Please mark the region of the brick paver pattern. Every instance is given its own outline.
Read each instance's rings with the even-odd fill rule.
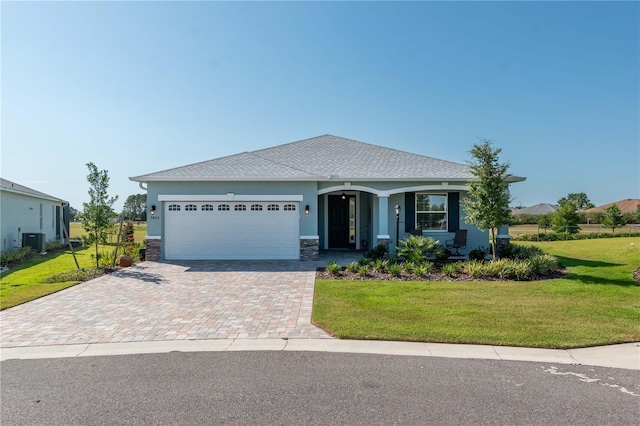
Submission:
[[[311,316],[315,277],[315,265],[297,261],[287,262],[194,262],[144,262],[75,286],[54,294],[0,312],[0,347],[14,347],[98,343],[217,339],[300,338],[331,338],[328,334],[311,324]]]

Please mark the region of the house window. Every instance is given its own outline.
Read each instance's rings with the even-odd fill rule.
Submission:
[[[193,204],[187,204],[185,207],[185,211],[197,211],[197,206]]]
[[[251,211],[261,211],[263,210],[263,206],[260,204],[252,204],[251,207]]]
[[[270,211],[279,211],[279,205],[275,204],[270,204],[267,206],[267,210]]]
[[[219,205],[218,206],[218,211],[228,211],[230,210],[230,206],[227,204],[221,204]]]
[[[284,206],[284,210],[287,211],[294,211],[296,210],[296,206],[293,204],[285,204]]]
[[[416,224],[419,229],[426,230],[447,230],[447,194],[426,194],[416,193]]]
[[[201,211],[213,211],[214,209],[213,205],[209,204],[205,204],[201,206]]]
[[[246,211],[246,205],[242,204],[237,204],[234,206],[234,210],[237,211]]]
[[[168,206],[168,210],[171,211],[180,211],[180,205],[174,204],[172,204]]]

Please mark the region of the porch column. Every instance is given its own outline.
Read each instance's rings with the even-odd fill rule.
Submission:
[[[388,246],[390,242],[390,237],[388,227],[388,205],[389,195],[378,195],[378,227],[377,244],[383,244]]]

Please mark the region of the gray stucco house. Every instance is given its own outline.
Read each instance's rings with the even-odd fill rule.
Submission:
[[[466,165],[451,162],[329,135],[325,135],[265,149],[243,153],[130,178],[147,191],[148,225],[147,260],[268,259],[315,259],[321,249],[368,249],[380,243],[394,245],[408,233],[417,230],[442,242],[452,239],[456,229],[468,229],[468,249],[488,245],[488,234],[467,224],[460,203],[471,175]],[[509,182],[523,181],[523,177],[511,176]],[[400,207],[399,221],[396,225],[396,206]],[[509,234],[504,228],[500,234]]]
[[[41,239],[44,243],[57,240],[65,242],[63,225],[69,232],[68,202],[53,196],[35,190],[0,177],[0,235],[3,253],[23,246],[23,236],[27,234],[34,237],[38,234],[45,234]]]

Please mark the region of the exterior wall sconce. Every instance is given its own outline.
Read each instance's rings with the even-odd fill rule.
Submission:
[[[343,192],[341,195],[341,199],[344,200],[346,200],[346,194]]]
[[[308,205],[307,204],[304,211],[306,216],[307,215],[310,213],[310,206]]]
[[[155,215],[156,211],[156,207],[157,206],[153,205],[151,207],[150,213],[152,216]]]

